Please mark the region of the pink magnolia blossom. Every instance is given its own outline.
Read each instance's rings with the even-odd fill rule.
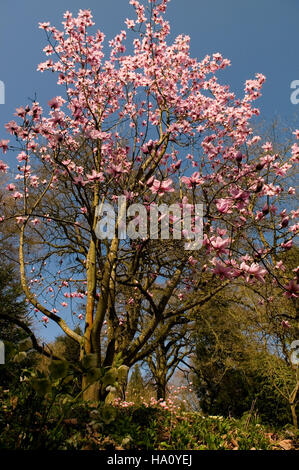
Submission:
[[[192,264],[190,265],[195,266],[198,262],[198,260],[197,260],[192,256],[191,255],[188,259],[189,264]]]
[[[48,30],[50,26],[50,23],[48,22],[41,22],[43,23],[39,23],[39,28],[41,29]]]
[[[229,198],[225,198],[227,199],[221,198],[223,199],[218,199],[216,202],[216,206],[218,211],[223,214],[228,213],[232,213],[231,206],[232,208],[233,203],[231,199]]]
[[[285,295],[290,298],[295,298],[299,297],[299,285],[295,280],[291,280],[285,287],[286,290]]]
[[[284,272],[286,269],[286,268],[283,263],[283,261],[280,261],[276,263],[275,268]]]
[[[65,102],[65,101],[61,96],[57,96],[57,97],[51,99],[48,103],[49,107],[50,107],[55,110],[60,108]]]
[[[263,283],[266,282],[264,278],[267,273],[266,269],[263,268],[256,263],[252,263],[249,267],[245,262],[241,262],[240,269],[247,273],[246,279],[247,281],[248,282],[254,278]]]
[[[27,217],[21,216],[17,216],[16,218],[16,222],[19,224],[24,223],[27,219]]]
[[[153,194],[158,194],[159,196],[163,196],[165,193],[170,192],[174,192],[174,188],[171,187],[172,183],[173,183],[171,179],[170,178],[161,182],[159,180],[155,179],[150,187],[150,191],[151,190]]]
[[[23,196],[20,192],[16,191],[12,196],[15,200],[23,198]]]
[[[40,219],[36,218],[35,217],[32,221],[31,219],[31,223],[35,226],[39,224],[40,224]]]
[[[222,239],[222,238],[218,236],[219,237],[212,237],[210,241],[211,243],[212,248],[219,254],[225,254],[227,253],[227,249],[229,246],[231,242],[232,241],[228,238],[226,239]]]
[[[290,240],[286,242],[282,242],[281,245],[281,247],[287,249],[287,250],[291,248],[293,244],[293,242],[294,241]]]
[[[212,271],[215,275],[219,276],[221,280],[228,279],[232,279],[232,272],[230,268],[221,263],[217,262],[216,263],[215,267]]]
[[[184,184],[186,184],[188,188],[191,188],[197,185],[199,185],[203,183],[204,181],[204,179],[199,176],[201,175],[197,172],[196,172],[190,177],[183,176],[181,180]]]
[[[94,170],[92,170],[92,173],[87,175],[86,176],[89,182],[90,181],[103,181],[104,179],[103,173],[101,172],[97,172]]]
[[[88,183],[88,180],[84,180],[82,176],[83,175],[78,175],[80,176],[74,177],[74,184],[79,185],[83,187]]]
[[[0,160],[0,172],[6,173],[8,168],[8,164],[7,166],[3,161]]]
[[[0,148],[2,148],[4,155],[7,151],[8,149],[8,146],[9,140],[4,140],[3,138],[0,142]]]

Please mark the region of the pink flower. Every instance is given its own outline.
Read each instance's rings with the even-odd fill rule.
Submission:
[[[16,187],[15,186],[15,185],[11,183],[6,186],[6,190],[10,191],[14,191]]]
[[[134,20],[126,19],[126,21],[125,22],[128,28],[129,29],[133,29],[135,26],[135,22]]]
[[[47,316],[43,316],[42,319],[42,321],[46,324],[49,322],[49,318]]]
[[[284,228],[288,226],[289,221],[289,217],[287,216],[283,218],[281,222],[281,227]]]
[[[245,262],[241,262],[240,269],[246,272],[248,275],[246,279],[248,283],[253,277],[257,279],[259,281],[264,283],[265,282],[264,277],[267,273],[267,271],[256,263],[252,263],[249,267]]]
[[[18,154],[17,159],[19,162],[26,161],[28,160],[28,155],[24,152],[20,152],[22,153]]]
[[[124,168],[123,164],[119,164],[117,165],[111,164],[109,168],[105,171],[107,171],[107,173],[114,175],[112,176],[117,176],[122,174],[129,173],[129,169],[131,165],[131,162],[127,162]]]
[[[16,191],[12,196],[15,200],[23,198],[23,196],[20,192]]]
[[[269,152],[273,150],[273,148],[272,143],[268,142],[267,142],[263,145],[262,146],[262,147],[265,152]]]
[[[227,248],[229,245],[231,240],[229,238],[225,239],[222,239],[222,238],[218,236],[219,237],[212,237],[211,240],[211,245],[215,251],[217,251],[218,254],[223,254],[227,253]]]
[[[0,172],[2,172],[6,173],[8,168],[8,164],[7,166],[4,162],[0,160]]]
[[[226,213],[232,213],[231,208],[233,204],[232,200],[228,198],[229,199],[227,199],[221,198],[223,199],[218,199],[216,202],[216,206],[218,211],[223,214]]]
[[[281,323],[281,326],[284,328],[291,328],[291,326],[288,321],[283,320]]]
[[[294,280],[293,280],[289,282],[289,284],[285,286],[286,292],[283,294],[285,295],[289,298],[297,298],[299,295],[299,284]]]
[[[166,180],[161,182],[159,180],[155,179],[154,179],[153,183],[150,188],[150,189],[154,195],[155,194],[157,193],[159,196],[163,196],[165,193],[170,192],[174,192],[174,188],[169,187],[172,185],[173,182],[170,178]]]
[[[212,272],[217,275],[223,280],[224,279],[231,279],[232,277],[232,273],[229,267],[226,266],[217,262],[216,261],[216,265]]]
[[[94,170],[92,170],[92,174],[90,175],[86,175],[86,176],[89,182],[90,181],[102,181],[104,180],[103,173],[101,172],[97,172]]]
[[[26,110],[21,106],[22,107],[16,108],[16,112],[15,115],[19,117],[24,118],[26,114]]]
[[[190,177],[189,178],[185,176],[181,179],[183,183],[187,185],[190,189],[195,186],[203,183],[204,182],[203,178],[200,178],[200,176],[199,172],[196,172]]]
[[[44,23],[39,23],[39,28],[42,29],[46,30],[49,29],[50,23],[48,22],[42,22]]]
[[[16,217],[17,224],[23,224],[25,221],[27,217],[18,216],[20,217]]]
[[[4,155],[7,152],[8,148],[8,146],[9,140],[3,140],[3,138],[0,142],[0,148],[2,148]]]
[[[135,194],[135,193],[131,191],[129,192],[125,190],[124,192],[124,196],[125,196],[127,200],[132,200],[134,198]]]
[[[35,226],[39,224],[40,222],[41,221],[37,218],[34,219],[30,222]]]
[[[191,256],[188,258],[189,265],[190,263],[193,267],[194,266],[196,265],[198,261],[194,258]]]
[[[89,182],[85,180],[84,181],[82,175],[77,176],[79,177],[74,177],[74,184],[79,185],[83,187]]]
[[[50,107],[55,110],[60,108],[63,104],[65,101],[62,97],[58,96],[53,98],[48,102],[49,107]]]
[[[18,126],[16,122],[14,121],[10,121],[9,123],[5,124],[5,127],[8,132],[12,134],[12,135],[17,133],[18,129]]]
[[[290,249],[291,248],[293,244],[292,240],[287,241],[289,242],[285,242],[281,243],[281,247],[286,249]]]
[[[275,268],[277,269],[281,269],[279,270],[285,271],[286,269],[282,261],[280,261],[276,263]]]

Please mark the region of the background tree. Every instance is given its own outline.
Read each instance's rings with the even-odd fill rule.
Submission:
[[[13,384],[20,376],[21,368],[25,366],[34,365],[35,359],[31,357],[21,365],[13,362],[13,358],[18,351],[17,347],[20,342],[28,337],[28,333],[31,323],[28,313],[28,311],[20,281],[18,279],[18,274],[12,264],[9,264],[2,259],[0,271],[0,339],[4,342],[5,348],[5,364],[0,366],[0,386],[6,388]]]
[[[178,366],[183,360],[190,356],[191,342],[191,337],[192,331],[191,322],[177,326],[169,333],[168,337],[160,341],[158,345],[154,351],[146,357],[145,361],[149,369],[152,381],[156,389],[156,396],[157,400],[161,399],[165,400],[167,395],[167,385],[173,376]]]
[[[131,401],[135,403],[140,405],[142,401],[141,397],[145,396],[144,395],[144,392],[145,384],[139,367],[138,364],[135,364],[131,373],[130,378],[128,384],[126,397],[128,401]]]

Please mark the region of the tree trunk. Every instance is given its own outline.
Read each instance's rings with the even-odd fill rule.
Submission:
[[[97,382],[89,384],[88,379],[86,375],[83,375],[82,379],[83,401],[95,403],[98,403],[100,400],[100,386]]]
[[[157,396],[157,400],[163,399],[161,400],[165,401],[166,397],[166,385],[165,381],[161,380],[162,381],[157,382],[156,386],[157,388],[157,392],[156,390]]]
[[[291,413],[292,415],[293,425],[296,430],[298,430],[298,420],[296,412],[296,404],[292,403],[290,403]]]

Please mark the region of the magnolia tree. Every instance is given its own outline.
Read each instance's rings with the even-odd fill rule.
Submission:
[[[38,70],[56,72],[64,93],[51,99],[45,112],[37,101],[16,110],[17,120],[8,123],[5,128],[16,140],[15,144],[4,138],[0,143],[3,152],[17,151],[17,175],[5,188],[13,203],[2,223],[14,219],[19,233],[19,262],[22,286],[34,313],[45,323],[54,322],[81,347],[84,399],[105,399],[110,379],[150,354],[175,325],[182,324],[226,284],[237,278],[262,284],[280,266],[273,266],[273,254],[290,247],[298,228],[294,222],[290,231],[289,221],[297,215],[284,209],[277,237],[263,245],[248,235],[257,229],[263,217],[256,204],[274,209],[271,201],[283,190],[293,198],[293,189],[287,186],[287,173],[299,158],[299,146],[295,142],[285,163],[274,153],[270,143],[264,144],[262,157],[256,158],[250,149],[259,140],[250,127],[250,119],[260,113],[252,104],[259,96],[265,77],[260,74],[246,82],[243,98],[236,98],[227,86],[219,84],[215,74],[230,63],[218,53],[200,60],[189,57],[189,36],[180,35],[170,44],[167,40],[171,28],[164,17],[168,0],[141,2],[130,0],[136,12],[135,19],[126,19],[127,31],[123,31],[109,42],[110,54],[104,55],[104,34],[100,31],[89,33],[94,24],[89,10],[80,10],[77,17],[66,11],[62,32],[46,23],[39,23],[49,41],[44,51],[49,58],[38,66]],[[295,280],[287,279],[281,287],[288,295],[297,295]],[[76,333],[68,316],[75,317],[85,325],[83,336]],[[9,174],[8,165],[1,161],[0,170]],[[33,239],[38,250],[29,250]],[[276,185],[277,174],[281,181]]]

